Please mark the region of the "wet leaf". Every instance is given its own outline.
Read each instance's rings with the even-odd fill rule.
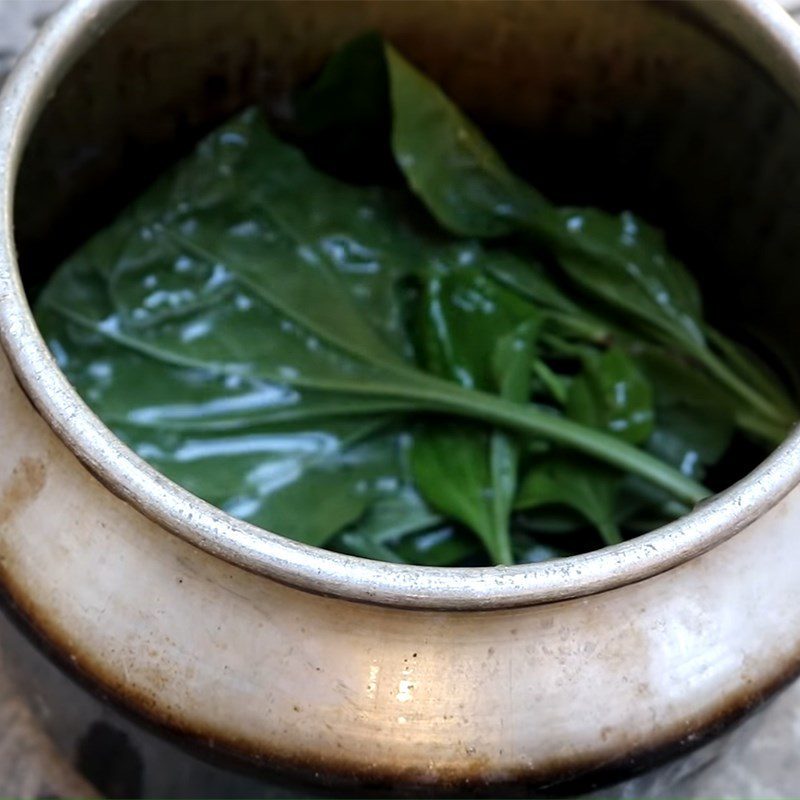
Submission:
[[[491,266],[508,263],[497,249],[435,235],[414,223],[406,198],[382,188],[349,185],[315,170],[297,149],[272,136],[259,113],[250,110],[219,129],[59,269],[40,297],[37,313],[43,333],[66,373],[100,416],[144,458],[200,496],[247,520],[307,542],[324,545],[338,535],[396,553],[424,552],[423,538],[446,527],[420,497],[475,530],[495,560],[511,560],[508,518],[515,491],[519,453],[543,442],[582,452],[645,477],[686,499],[704,496],[704,489],[630,444],[528,402],[534,345],[546,313],[568,307],[539,280],[540,299],[495,279]],[[427,322],[409,338],[402,286],[421,282]],[[411,436],[415,437],[412,475],[405,452]],[[435,558],[456,552],[445,536]],[[409,528],[399,531],[391,520],[406,514]],[[455,481],[448,467],[455,462],[465,473]],[[445,479],[432,491],[436,468]],[[395,536],[382,540],[378,528]]]
[[[620,349],[613,348],[601,353],[593,353],[585,359],[583,371],[572,381],[568,394],[566,409],[569,416],[590,426],[606,430],[618,437],[634,444],[641,444],[652,434],[654,423],[654,400],[652,386],[633,360]]]
[[[517,509],[527,510],[550,505],[567,506],[581,515],[598,530],[605,543],[611,545],[621,541],[621,536],[617,523],[615,509],[620,480],[619,475],[592,461],[575,456],[558,455],[546,459],[526,473],[521,483],[516,504]]]
[[[522,232],[548,248],[576,287],[651,341],[677,348],[684,354],[693,357],[736,399],[739,424],[753,435],[776,444],[798,417],[797,407],[780,388],[761,379],[753,386],[753,365],[722,344],[715,350],[706,339],[699,292],[691,273],[668,252],[663,235],[628,212],[616,216],[596,209],[558,209],[510,171],[502,158],[465,114],[428,78],[387,45],[386,54],[391,91],[392,145],[396,160],[410,187],[445,229],[464,236],[493,237]]]
[[[524,403],[529,395],[533,347],[541,322],[538,312],[469,264],[465,265],[456,257],[456,268],[445,269],[445,262],[435,264],[426,279],[420,302],[416,327],[420,362],[429,370],[466,387],[494,391],[515,402]],[[420,429],[416,436],[412,453],[412,464],[416,482],[426,499],[441,512],[460,521],[478,534],[495,563],[511,563],[510,518],[516,491],[519,448],[507,432],[472,426],[454,426],[433,422]]]

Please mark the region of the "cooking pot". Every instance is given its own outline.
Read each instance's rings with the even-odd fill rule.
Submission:
[[[790,360],[800,360],[796,307],[800,297],[800,32],[772,0],[679,3],[391,2],[124,2],[75,0],[54,16],[7,82],[0,105],[0,579],[9,599],[56,655],[100,691],[166,729],[251,762],[351,786],[439,792],[588,785],[636,771],[694,747],[738,720],[800,672],[800,436],[796,433],[745,478],[675,522],[629,542],[575,557],[516,567],[438,569],[371,562],[304,546],[232,518],[170,482],[128,450],[89,410],[59,371],[37,331],[26,297],[62,259],[213,125],[255,100],[280,113],[289,89],[311,76],[337,46],[364,29],[379,30],[520,157],[518,167],[556,201],[632,208],[668,231],[671,247],[699,274],[711,315],[735,329],[755,328]]]

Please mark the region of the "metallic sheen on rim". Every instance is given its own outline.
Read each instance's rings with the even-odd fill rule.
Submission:
[[[299,588],[358,601],[412,608],[471,610],[523,606],[592,594],[639,581],[681,564],[731,537],[776,504],[800,479],[800,433],[796,429],[779,449],[743,480],[702,504],[685,517],[655,531],[622,544],[578,556],[530,565],[460,569],[421,567],[381,563],[334,553],[292,541],[235,519],[169,481],[128,449],[88,408],[57,367],[36,326],[18,272],[13,235],[14,187],[25,144],[45,103],[66,70],[98,36],[130,6],[129,0],[74,0],[50,20],[9,79],[0,98],[3,122],[0,133],[0,339],[20,383],[51,428],[105,486],[164,528],[205,551],[251,571]],[[747,3],[736,0],[703,8],[702,0],[697,5],[699,13],[718,19],[719,27],[751,27],[770,49],[774,72],[788,77],[783,88],[800,99],[800,29],[772,0]]]

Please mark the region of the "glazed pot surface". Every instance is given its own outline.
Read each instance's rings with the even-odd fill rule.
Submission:
[[[143,4],[116,23],[62,82],[28,143],[27,134],[58,75],[126,6],[101,1],[76,3],[60,18],[66,21],[20,68],[23,81],[12,81],[6,94],[15,124],[7,126],[7,154],[14,167],[27,143],[17,192],[17,230],[24,274],[34,281],[48,261],[40,252],[25,270],[25,241],[42,241],[42,236],[25,237],[37,220],[47,230],[50,248],[66,244],[88,219],[97,225],[144,176],[148,180],[181,143],[236,107],[258,98],[280,108],[291,88],[314,72],[332,47],[366,27],[382,31],[496,133],[497,140],[523,142],[516,167],[559,199],[559,193],[611,207],[623,200],[601,187],[616,187],[629,205],[681,236],[672,245],[712,286],[706,293],[737,319],[757,320],[759,308],[766,335],[790,350],[794,340],[780,326],[791,325],[791,316],[776,313],[792,274],[788,261],[794,238],[781,223],[792,203],[775,207],[775,197],[794,167],[774,137],[769,158],[747,159],[758,134],[781,123],[780,142],[791,139],[796,116],[772,82],[707,31],[706,17],[750,37],[754,29],[790,42],[797,33],[789,21],[738,13],[738,5],[698,6],[689,18],[684,7],[644,3],[605,6],[603,12],[557,11],[540,4],[415,4],[346,2],[256,5],[200,4],[191,26]],[[55,366],[21,295],[9,253],[8,300],[0,307],[0,335],[26,392],[66,443],[101,481],[164,527],[230,562],[291,585],[357,600],[420,608],[500,608],[568,598],[629,584],[686,561],[731,536],[785,496],[800,476],[800,436],[793,436],[747,478],[655,532],[612,547],[561,560],[499,569],[448,569],[379,563],[308,547],[236,520],[166,480],[136,456],[92,415]],[[784,51],[756,48],[791,90],[793,73]],[[35,186],[56,186],[50,211],[60,204],[61,215],[47,223]],[[728,131],[731,108],[747,109],[747,122],[736,139]],[[736,275],[736,254],[748,292],[727,292],[731,277]],[[757,222],[763,205],[772,215],[768,237]],[[55,151],[36,131],[60,131]],[[746,307],[745,301],[771,293],[768,315],[763,304]],[[75,118],[82,98],[91,98],[85,115]],[[710,241],[708,230],[727,230],[727,236]],[[561,54],[572,52],[571,68],[566,70]],[[721,131],[735,144],[720,148]],[[743,208],[754,222],[738,224]],[[531,30],[537,47],[525,47]]]
[[[577,559],[501,570],[407,570],[315,551],[237,522],[178,489],[136,459],[87,410],[54,367],[20,300],[11,222],[22,277],[31,287],[207,129],[247,103],[263,99],[274,106],[339,43],[370,27],[386,34],[519,156],[516,167],[558,201],[632,208],[669,230],[672,245],[706,284],[712,318],[759,322],[795,358],[796,261],[800,245],[793,212],[800,203],[799,37],[769,4],[734,2],[692,6],[655,3],[145,3],[132,8],[89,0],[71,5],[51,26],[3,97],[8,113],[0,140],[5,242],[0,261],[0,330],[7,356],[0,365],[0,424],[6,432],[0,463],[0,575],[12,600],[64,658],[107,692],[165,726],[244,758],[363,785],[447,789],[599,779],[641,767],[693,745],[737,718],[795,674],[800,656],[800,563],[793,537],[800,514],[796,437],[728,494],[650,537]]]

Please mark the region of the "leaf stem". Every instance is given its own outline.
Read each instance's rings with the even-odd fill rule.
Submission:
[[[737,408],[737,421],[748,431],[766,439],[773,445],[779,444],[785,437],[794,420],[788,418],[765,396],[746,382],[709,350],[698,348],[691,354],[703,364],[716,379],[749,407],[743,411]]]
[[[710,494],[709,490],[653,456],[606,433],[541,410],[529,404],[518,404],[484,392],[468,389],[445,381],[417,374],[403,387],[395,387],[395,391],[401,391],[407,396],[427,405],[433,411],[444,411],[492,423],[526,434],[540,437],[575,450],[639,476],[668,491],[676,497],[690,504],[698,502]]]
[[[735,409],[735,419],[741,429],[751,434],[763,442],[773,447],[779,445],[787,436],[792,424],[787,421],[778,424],[766,419],[748,408],[744,407]]]
[[[510,534],[499,537],[495,547],[491,549],[490,555],[496,565],[511,565],[515,563],[511,544]]]
[[[576,314],[572,315],[557,311],[547,311],[548,316],[565,330],[573,334],[577,337],[592,344],[606,344],[611,337],[611,330],[606,326],[587,315],[580,316]]]
[[[598,526],[602,538],[607,545],[612,545],[620,543],[623,540],[619,530],[616,525],[604,524]]]
[[[385,365],[387,381],[349,380],[340,383],[321,381],[314,388],[360,395],[366,395],[410,401],[417,411],[446,412],[491,423],[568,447],[637,475],[648,480],[689,504],[693,504],[711,494],[707,489],[653,456],[603,432],[541,410],[529,404],[520,404],[483,392],[467,388],[423,373],[411,366],[393,363]],[[204,362],[157,353],[140,341],[104,329],[102,334],[142,352],[153,354],[170,364],[215,368]],[[57,308],[61,313],[80,324],[97,330],[97,324],[65,309]]]

